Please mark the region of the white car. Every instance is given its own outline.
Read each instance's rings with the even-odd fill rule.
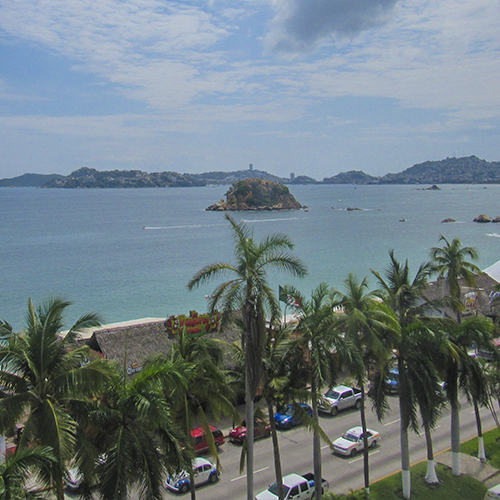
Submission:
[[[201,457],[196,457],[192,462],[194,481],[194,486],[196,487],[205,483],[215,483],[219,480],[220,471],[217,470],[216,466],[206,459]],[[166,488],[171,491],[178,493],[184,493],[190,490],[190,478],[189,473],[185,470],[183,470],[177,474],[168,477],[166,484]]]
[[[339,454],[351,456],[364,449],[364,445],[361,425],[350,429],[339,438],[333,442],[335,452]],[[381,437],[379,432],[370,429],[366,429],[368,443],[368,447],[373,447],[380,441]]]

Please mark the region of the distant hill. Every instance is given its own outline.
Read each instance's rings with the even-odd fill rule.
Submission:
[[[43,184],[42,188],[132,188],[155,187],[189,187],[211,185],[225,185],[249,178],[259,178],[276,182],[283,182],[283,179],[263,171],[253,170],[244,170],[232,172],[210,172],[199,174],[183,174],[175,172],[159,172],[149,173],[138,170],[122,171],[118,170],[110,171],[98,171],[92,168],[83,167],[64,177],[50,180]]]
[[[252,178],[257,178],[284,184],[435,184],[478,183],[482,184],[500,183],[500,162],[488,162],[475,156],[458,158],[448,158],[438,161],[428,161],[414,165],[399,173],[390,173],[380,177],[372,176],[361,171],[352,170],[339,173],[331,177],[326,177],[321,181],[317,181],[311,177],[300,175],[292,179],[279,177],[264,171],[251,169],[228,172],[215,171],[198,174],[184,174],[170,171],[149,173],[138,170],[124,170],[102,171],[85,167],[79,169],[66,176],[55,174],[46,175],[36,174],[25,174],[16,178],[0,180],[0,187],[26,187],[24,186],[51,188],[128,188],[151,187],[188,187],[212,185],[230,185],[237,181]]]
[[[488,162],[475,156],[455,158],[449,158],[439,161],[429,161],[415,165],[399,173],[393,174],[387,174],[380,178],[379,182],[386,184],[445,184],[468,183],[486,184],[491,183],[500,183],[500,162]]]
[[[379,178],[366,174],[361,171],[349,171],[340,173],[332,177],[323,179],[323,184],[371,184],[379,182]]]
[[[64,178],[64,176],[57,174],[40,174],[28,173],[17,177],[4,179],[0,179],[0,187],[39,187],[48,181],[54,179],[60,178]]]

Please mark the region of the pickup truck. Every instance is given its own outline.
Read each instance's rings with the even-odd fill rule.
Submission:
[[[341,410],[352,407],[359,409],[361,405],[361,390],[341,385],[329,389],[320,400],[318,405],[318,409],[323,412],[329,413],[332,415],[336,415],[340,409]]]
[[[310,473],[304,474],[303,476],[293,473],[283,477],[284,496],[284,500],[310,500],[314,497],[315,487],[314,474]],[[279,498],[278,496],[277,483],[275,482],[266,490],[258,494],[255,498],[255,500],[275,500]],[[329,490],[329,484],[325,479],[321,479],[322,493],[323,494]]]

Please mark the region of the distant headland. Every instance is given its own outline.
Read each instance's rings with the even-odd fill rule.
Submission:
[[[26,174],[13,178],[0,180],[0,187],[80,188],[134,188],[157,187],[192,187],[212,185],[230,185],[237,181],[252,178],[258,178],[288,185],[301,184],[402,184],[487,184],[500,183],[500,162],[488,162],[475,156],[458,158],[453,157],[438,161],[428,161],[414,165],[399,173],[390,173],[380,177],[372,176],[361,171],[346,171],[318,181],[308,176],[291,174],[289,178],[282,178],[261,170],[254,169],[252,165],[247,169],[229,172],[216,171],[197,174],[186,174],[170,171],[149,173],[138,170],[124,170],[102,171],[86,167],[81,168],[66,176],[55,174]]]

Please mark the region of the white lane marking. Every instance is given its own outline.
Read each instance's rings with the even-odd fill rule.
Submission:
[[[232,479],[231,478],[231,482],[239,480],[247,477],[246,474]],[[259,469],[255,471],[254,470],[254,474],[264,471],[270,468],[268,467],[264,467],[266,468]]]
[[[398,419],[393,421],[392,421],[385,424],[383,425],[386,426],[396,423],[400,422],[400,419]]]
[[[348,463],[351,464],[364,459],[363,455],[361,455],[361,456],[355,459],[349,461]],[[378,451],[374,451],[369,454],[370,456],[372,455],[380,452],[380,450],[376,450]]]

